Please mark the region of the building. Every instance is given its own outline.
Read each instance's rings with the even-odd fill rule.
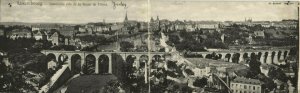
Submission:
[[[62,27],[61,27],[59,31],[61,35],[68,37],[73,37],[74,36],[76,31],[74,26],[64,26]]]
[[[200,29],[204,29],[202,28],[207,29],[215,29],[219,28],[219,23],[214,21],[198,21],[200,22],[196,22],[196,27]]]
[[[61,45],[65,44],[61,41],[63,41],[61,35],[57,32],[56,32],[49,37],[49,41],[51,41],[52,45]]]
[[[97,32],[102,32],[100,33],[104,32],[112,30],[111,29],[111,27],[109,26],[103,25],[105,26],[96,26],[92,29]]]
[[[110,26],[112,27],[110,27],[112,31],[120,30],[123,26],[122,24],[116,23],[114,24]]]
[[[176,30],[177,31],[181,31],[187,29],[185,27],[185,23],[181,21],[177,20],[174,22],[175,31]]]
[[[5,34],[4,30],[2,29],[0,29],[0,36],[4,36]]]
[[[48,25],[44,24],[40,24],[42,25],[35,25],[31,26],[31,30],[33,31],[38,30],[49,30],[49,31],[53,29],[58,30],[60,29],[60,26],[55,24],[46,24]]]
[[[52,61],[49,61],[47,65],[48,66],[48,70],[49,69],[55,70],[57,66],[57,63],[55,61],[51,60]]]
[[[9,32],[7,36],[12,39],[23,38],[32,38],[32,34],[31,31],[30,31],[27,29],[14,29],[10,32]]]
[[[203,67],[201,68],[197,68],[193,69],[194,75],[197,76],[202,77],[211,75],[210,74],[210,67]]]
[[[33,37],[37,40],[47,40],[48,38],[48,36],[46,32],[44,31],[39,30],[37,31],[33,31]]]
[[[256,37],[260,37],[265,38],[265,36],[264,31],[254,31],[254,36]]]
[[[231,80],[230,87],[232,89],[233,93],[263,93],[262,84],[263,83],[259,81],[259,80],[247,78],[241,77],[236,77],[232,82]]]
[[[195,25],[196,24],[189,23],[187,24],[186,25],[186,31],[190,31],[188,32],[195,31],[197,29]]]

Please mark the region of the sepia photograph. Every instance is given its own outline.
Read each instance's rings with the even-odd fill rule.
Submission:
[[[249,1],[245,0],[239,1],[216,0],[212,1],[198,0],[0,0],[0,93],[298,93],[299,49],[299,1]]]

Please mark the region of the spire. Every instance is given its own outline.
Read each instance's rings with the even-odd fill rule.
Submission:
[[[128,21],[127,12],[126,10],[126,13],[124,21]]]
[[[159,17],[158,15],[156,20],[159,21]]]
[[[151,16],[150,22],[154,22],[153,16],[152,18]]]

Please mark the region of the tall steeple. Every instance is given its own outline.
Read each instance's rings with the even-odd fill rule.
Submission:
[[[128,21],[127,12],[126,10],[126,14],[125,17],[124,22],[127,22]]]
[[[154,22],[153,16],[152,18],[151,16],[150,22]]]

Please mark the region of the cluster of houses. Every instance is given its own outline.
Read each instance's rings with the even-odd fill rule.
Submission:
[[[263,27],[270,27],[272,26],[280,28],[296,28],[298,23],[294,20],[270,21],[252,21],[252,19],[247,19],[243,22],[233,21],[235,22],[229,21],[222,22],[216,21],[181,21],[177,20],[173,21],[165,20],[167,19],[160,20],[158,15],[156,19],[151,18],[150,23],[145,22],[141,22],[133,20],[129,20],[126,13],[125,17],[124,22],[114,23],[107,23],[103,22],[95,23],[90,23],[83,25],[71,26],[54,24],[34,25],[30,27],[31,29],[20,28],[12,29],[11,31],[7,31],[6,36],[13,39],[20,38],[34,38],[37,40],[47,40],[51,41],[53,45],[60,45],[64,44],[67,45],[74,44],[76,40],[73,38],[74,36],[95,35],[107,35],[108,32],[110,35],[114,35],[113,31],[118,31],[119,34],[129,34],[137,32],[146,31],[150,30],[151,31],[162,31],[166,32],[173,31],[190,31],[188,32],[197,31],[207,31],[211,33],[216,31],[220,32],[221,28],[235,24],[239,24],[251,26],[257,25],[261,25]],[[253,37],[265,37],[265,31],[254,31],[251,36],[249,36],[250,42]],[[0,28],[0,35],[4,35],[4,30]]]
[[[289,19],[280,21],[253,21],[252,18],[245,18],[245,21],[228,21],[222,22],[222,25],[227,26],[234,25],[232,24],[242,25],[253,26],[257,25],[261,25],[263,27],[270,28],[268,27],[284,28],[297,28],[298,24],[298,21],[297,20],[293,20]]]
[[[4,36],[14,40],[20,38],[33,38],[37,40],[46,40],[51,41],[53,45],[73,45],[71,44],[76,42],[74,40],[72,43],[72,38],[74,35],[76,30],[75,30],[74,26],[70,26],[54,25],[34,25],[30,27],[16,27],[9,30],[4,31],[4,29],[2,29],[0,30],[1,36]]]

